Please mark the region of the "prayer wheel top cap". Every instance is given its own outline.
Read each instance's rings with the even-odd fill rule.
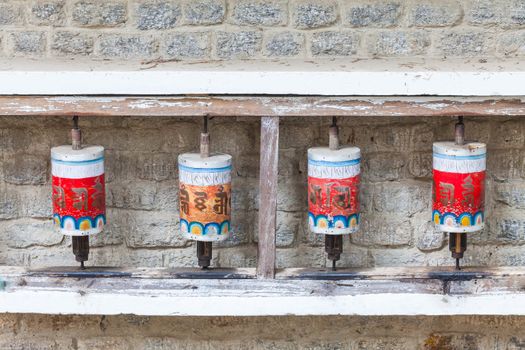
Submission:
[[[361,155],[359,147],[346,146],[348,147],[342,147],[336,150],[332,150],[327,147],[315,147],[308,149],[308,159],[315,161],[325,161],[332,162],[349,161],[353,160],[360,159]]]
[[[437,142],[433,143],[433,152],[439,154],[453,156],[475,156],[482,155],[486,154],[486,144],[477,142],[466,141],[463,145],[459,145],[452,141],[448,141],[446,142]]]
[[[220,168],[231,166],[232,162],[232,156],[227,154],[217,153],[212,154],[208,157],[202,158],[199,153],[185,153],[178,156],[178,161],[179,165],[181,165],[193,168],[203,168],[207,169]]]
[[[55,160],[76,162],[87,161],[98,159],[104,157],[104,148],[101,146],[85,145],[82,149],[78,150],[74,150],[71,145],[64,145],[51,148],[51,158]]]

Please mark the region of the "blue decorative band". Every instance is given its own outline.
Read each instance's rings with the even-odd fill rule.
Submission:
[[[308,212],[309,221],[311,225],[315,227],[326,228],[345,228],[354,227],[358,225],[360,221],[360,213],[355,213],[348,216],[347,217],[342,215],[335,216],[330,219],[325,215],[321,214],[317,216],[310,212]]]
[[[210,235],[224,235],[229,233],[230,229],[230,222],[227,220],[220,223],[210,222],[212,223],[203,224],[199,222],[189,222],[185,219],[181,219],[180,224],[181,232],[184,234],[189,234],[201,236]]]
[[[52,162],[59,164],[70,165],[74,165],[72,166],[79,165],[85,165],[97,163],[102,162],[104,161],[104,157],[101,157],[96,159],[83,161],[65,161],[52,158]]]
[[[332,161],[323,161],[308,159],[308,165],[320,166],[333,167],[338,167],[356,165],[360,163],[360,158],[359,158],[351,160],[345,161],[330,162]]]
[[[476,226],[482,224],[484,221],[484,211],[479,211],[474,214],[466,213],[462,213],[458,215],[450,212],[445,212],[442,214],[437,210],[433,210],[432,217],[433,222],[438,225],[457,226],[469,227],[470,226]]]
[[[106,224],[106,219],[105,215],[99,215],[93,218],[91,217],[81,217],[77,219],[71,216],[67,215],[62,217],[58,214],[54,214],[53,217],[56,225],[63,229],[73,229],[77,230],[84,231],[90,230]]]
[[[194,173],[221,172],[231,171],[232,167],[231,165],[229,166],[218,168],[198,168],[190,167],[183,165],[179,164],[179,170],[181,170]]]
[[[477,160],[486,158],[486,153],[481,154],[477,155],[467,156],[461,156],[449,155],[433,152],[433,157],[444,159],[459,160]]]

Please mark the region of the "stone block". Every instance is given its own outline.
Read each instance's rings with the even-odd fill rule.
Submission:
[[[409,10],[408,17],[409,25],[421,27],[441,27],[452,26],[459,23],[461,21],[463,14],[462,8],[458,2],[454,0],[427,0],[415,2]]]
[[[93,53],[94,47],[94,40],[92,36],[88,34],[79,32],[59,31],[53,34],[52,38],[51,49],[53,53],[58,56],[87,56]]]
[[[429,35],[423,32],[393,31],[371,33],[367,38],[367,45],[368,51],[371,55],[380,57],[401,56],[414,56],[424,54],[426,53],[431,43]]]
[[[231,32],[219,31],[217,34],[217,41],[216,45],[217,51],[217,56],[222,59],[244,59],[254,57],[261,51],[262,43],[262,37],[261,33],[254,31],[247,31]]]
[[[146,1],[138,4],[135,9],[136,27],[141,30],[149,30],[153,29],[162,30],[174,28],[176,26],[181,22],[182,10],[178,2],[158,1]]]
[[[401,3],[396,1],[368,0],[348,3],[344,9],[343,20],[343,24],[353,27],[374,28],[385,28],[397,26],[399,23],[403,9]]]
[[[184,5],[183,12],[184,19],[187,24],[194,25],[211,25],[223,23],[225,17],[226,9],[224,0],[189,0]]]
[[[354,32],[338,31],[325,31],[321,32],[313,33],[311,40],[311,51],[313,56],[351,56],[356,55],[359,45],[359,38],[358,34]]]
[[[38,0],[32,3],[31,10],[30,23],[38,25],[61,26],[65,25],[66,18],[65,15],[65,2],[61,0],[57,1]]]
[[[47,38],[46,33],[38,31],[22,31],[20,32],[14,32],[10,33],[10,37],[12,49],[15,56],[21,56],[36,57],[40,56],[45,55],[46,48],[47,42]]]
[[[452,31],[443,33],[439,40],[438,48],[444,57],[475,57],[487,54],[492,51],[493,45],[493,40],[489,33],[478,31],[465,31],[463,30],[459,31]]]
[[[98,51],[99,55],[105,58],[124,59],[139,59],[150,58],[157,53],[158,47],[157,41],[151,37],[145,37],[137,35],[121,34],[103,34],[100,38]]]
[[[209,33],[203,32],[182,32],[180,33],[174,33],[167,35],[163,41],[165,48],[165,55],[171,59],[178,59],[182,60],[189,59],[202,59],[209,58],[211,47]]]
[[[72,4],[72,24],[76,26],[87,27],[113,27],[125,24],[127,20],[127,3],[123,1],[112,1],[90,0],[82,0]]]
[[[301,0],[303,1],[298,1],[293,4],[293,12],[292,16],[293,20],[293,27],[300,29],[310,29],[326,27],[333,25],[336,23],[339,17],[339,9],[338,4],[334,1],[324,1],[322,2],[310,0]]]
[[[232,5],[231,20],[233,24],[248,26],[280,26],[286,24],[288,15],[287,8],[287,2],[282,0],[235,0]]]
[[[273,33],[267,35],[264,51],[265,56],[272,57],[290,57],[302,55],[304,52],[304,35],[300,33],[290,32],[279,32]]]

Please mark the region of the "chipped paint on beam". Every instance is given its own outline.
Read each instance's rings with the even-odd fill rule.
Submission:
[[[73,115],[92,116],[135,116],[139,117],[156,116],[171,116],[178,117],[207,115],[233,117],[241,116],[246,117],[275,116],[286,117],[309,116],[315,117],[332,116],[433,116],[437,117],[462,115],[467,116],[525,116],[525,101],[521,98],[450,98],[444,99],[433,97],[314,97],[298,96],[294,97],[222,96],[192,96],[156,97],[76,97],[0,96],[0,116],[69,116]]]

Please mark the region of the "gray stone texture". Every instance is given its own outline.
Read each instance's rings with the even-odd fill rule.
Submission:
[[[474,25],[496,25],[501,21],[503,16],[501,3],[493,0],[471,0],[467,6],[465,14],[466,20],[469,24]]]
[[[168,35],[163,42],[165,46],[165,52],[167,57],[177,59],[204,59],[209,57],[210,53],[210,34],[205,32],[183,32],[181,33],[176,33]]]
[[[287,13],[287,2],[282,0],[236,0],[231,4],[232,8],[231,19],[232,23],[239,25],[258,26],[276,26],[285,25],[287,22],[288,11]]]
[[[216,33],[217,38],[216,47],[218,57],[222,59],[243,59],[252,57],[256,55],[260,52],[262,44],[262,36],[260,32],[252,31],[226,32],[224,31],[220,31]]]
[[[157,41],[150,37],[147,37],[135,35],[127,35],[107,34],[101,36],[99,44],[98,54],[103,57],[114,58],[132,59],[133,58],[149,58],[156,53],[158,49],[158,45]]]
[[[23,9],[20,2],[10,1],[0,2],[0,26],[13,25],[19,25],[23,24]]]
[[[135,8],[136,25],[138,29],[143,30],[157,29],[158,30],[174,28],[181,20],[182,12],[179,2],[171,1],[170,2],[164,1],[146,1],[138,4],[136,10]]]
[[[303,53],[304,49],[304,35],[300,33],[292,32],[278,32],[269,34],[266,40],[264,50],[265,56],[274,57],[290,57],[297,56]]]
[[[30,56],[34,57],[41,56],[45,54],[47,40],[46,33],[38,31],[23,31],[19,32],[14,32],[10,34],[11,44],[13,49],[13,53],[18,56]]]
[[[79,32],[59,31],[53,34],[52,38],[51,49],[53,54],[59,56],[86,56],[92,54],[94,49],[94,40],[92,36],[86,33]]]
[[[72,5],[72,24],[77,26],[88,27],[112,27],[122,25],[127,21],[127,3],[123,1],[84,0],[80,0]]]
[[[311,44],[311,51],[313,56],[351,56],[357,53],[359,42],[359,38],[357,34],[353,32],[324,31],[315,33],[312,35]]]
[[[189,0],[184,4],[183,11],[184,19],[187,24],[194,25],[211,25],[223,23],[226,12],[225,0]]]
[[[509,0],[508,2],[504,2],[500,3],[504,8],[504,17],[503,21],[511,26],[521,26],[525,25],[525,3],[521,0]]]
[[[42,1],[40,0],[33,3],[31,9],[31,13],[30,22],[37,25],[64,26],[66,21],[65,12],[65,1]]]
[[[293,24],[295,28],[302,29],[310,29],[326,27],[335,24],[338,19],[339,7],[335,1],[327,1],[321,2],[310,0],[304,0],[293,3]]]
[[[6,29],[0,33],[0,58],[25,55],[29,58],[66,57],[73,59],[96,60],[102,58],[113,61],[124,59],[156,58],[227,61],[231,60],[284,59],[303,59],[320,60],[352,56],[359,60],[397,57],[408,59],[412,56],[434,60],[445,58],[477,58],[482,62],[491,59],[514,58],[523,56],[525,21],[525,5],[522,0],[429,0],[419,1],[373,0],[340,1],[332,0],[79,0],[0,0],[0,26]],[[38,28],[45,35],[43,45],[32,45],[32,49],[15,47],[11,33],[36,32]],[[111,49],[107,36],[135,37],[135,43],[120,41]],[[156,44],[140,48],[138,42],[150,40]],[[414,165],[420,155],[413,154],[409,160]],[[136,46],[127,53],[123,46]],[[207,38],[197,33],[207,32]],[[148,33],[143,38],[139,32]],[[171,43],[163,41],[173,38]]]
[[[380,1],[374,0],[376,1],[352,2],[347,4],[344,11],[343,22],[346,25],[354,27],[382,27],[380,28],[392,27],[398,25],[402,12],[402,2]]]
[[[372,56],[386,57],[395,56],[412,56],[424,54],[430,45],[430,37],[427,33],[421,32],[397,31],[379,32],[373,33],[366,38],[368,51]]]
[[[453,31],[451,32],[447,32],[441,35],[439,43],[439,49],[442,54],[447,57],[449,56],[456,57],[472,57],[481,56],[488,53],[493,46],[491,38],[486,35],[485,33],[477,31]]]
[[[525,31],[521,31],[519,32],[514,32],[506,33],[500,36],[497,41],[497,53],[503,56],[510,57],[521,56],[525,56]]]
[[[461,5],[456,0],[426,0],[422,1],[414,2],[409,10],[409,24],[414,26],[423,27],[438,27],[451,26],[457,24],[463,16]]]

